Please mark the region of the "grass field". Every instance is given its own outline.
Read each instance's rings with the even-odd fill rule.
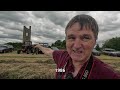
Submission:
[[[52,58],[43,54],[36,55],[28,54],[18,54],[15,52],[10,53],[0,54],[0,79],[54,79],[55,77],[55,71],[56,65],[52,59]],[[120,57],[115,57],[102,55],[100,56],[96,56],[106,63],[108,63],[110,65],[116,70],[120,72]]]

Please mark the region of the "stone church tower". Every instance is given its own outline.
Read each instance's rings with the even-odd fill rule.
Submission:
[[[30,25],[28,29],[25,25],[23,28],[23,45],[27,46],[32,45],[31,38],[31,27]]]

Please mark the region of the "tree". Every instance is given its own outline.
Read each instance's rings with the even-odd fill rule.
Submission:
[[[97,44],[95,48],[96,50],[100,51],[101,50],[99,46],[99,44]]]
[[[110,39],[106,41],[105,42],[102,47],[103,48],[110,48],[120,51],[120,37],[116,37],[111,39]]]
[[[66,41],[65,40],[61,41],[62,40],[57,40],[57,42],[56,40],[54,44],[53,42],[51,46],[56,47],[60,49],[65,49],[66,47]]]
[[[61,46],[61,42],[62,44],[61,40],[57,40],[55,43],[55,46]]]
[[[21,49],[22,45],[22,43],[20,42],[9,42],[4,44],[12,45],[14,48],[14,50]]]
[[[66,42],[67,41],[63,40],[61,46],[62,49],[65,49],[66,47]]]

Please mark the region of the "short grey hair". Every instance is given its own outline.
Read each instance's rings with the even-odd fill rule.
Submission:
[[[95,39],[99,38],[98,37],[99,28],[97,23],[95,19],[92,17],[88,15],[82,14],[81,15],[77,15],[70,20],[65,29],[65,33],[66,33],[68,28],[69,28],[74,24],[78,22],[81,27],[82,30],[83,28],[83,27],[91,29],[94,34]]]

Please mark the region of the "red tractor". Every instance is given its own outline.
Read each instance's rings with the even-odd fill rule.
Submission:
[[[16,52],[19,54],[22,52],[23,53],[28,53],[26,54],[33,53],[33,47],[32,42],[28,42],[24,44],[23,44],[21,49]]]

